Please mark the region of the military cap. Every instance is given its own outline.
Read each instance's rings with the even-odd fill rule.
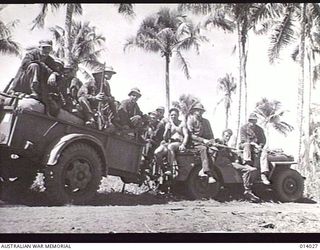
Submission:
[[[40,40],[39,42],[39,46],[42,47],[52,47],[52,40]]]

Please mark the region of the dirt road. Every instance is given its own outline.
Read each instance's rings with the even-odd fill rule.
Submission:
[[[48,207],[43,205],[41,195],[33,198],[33,202],[17,205],[2,203],[0,207],[1,220],[0,233],[131,233],[135,232],[142,233],[174,232],[178,233],[185,232],[199,233],[204,232],[295,232],[320,232],[320,205],[316,203],[288,203],[284,204],[272,202],[252,203],[245,201],[237,200],[222,202],[213,200],[189,201],[171,197],[148,194],[135,195],[131,194],[111,193],[109,194],[99,194],[91,205],[81,206]]]

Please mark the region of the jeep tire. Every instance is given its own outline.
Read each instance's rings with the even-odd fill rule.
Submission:
[[[217,179],[216,177],[217,182],[213,183],[214,184],[209,184],[207,178],[199,177],[198,174],[201,169],[201,167],[197,166],[199,167],[194,167],[191,171],[187,180],[185,184],[186,184],[186,192],[187,196],[191,199],[214,198],[217,196],[220,190],[221,185]]]
[[[277,173],[274,177],[272,185],[275,193],[280,202],[292,202],[296,201],[302,197],[304,189],[304,180],[302,176],[295,170],[291,169],[285,169],[278,172]]]

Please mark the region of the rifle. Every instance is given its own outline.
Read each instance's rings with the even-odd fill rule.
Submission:
[[[97,114],[98,118],[97,116],[98,129],[101,130],[102,130],[105,124],[105,120],[103,115],[102,104],[103,100],[99,100]],[[103,93],[104,77],[105,72],[103,71],[103,73],[101,79],[100,89],[99,94],[101,94]],[[105,62],[103,65],[103,70],[105,69]]]

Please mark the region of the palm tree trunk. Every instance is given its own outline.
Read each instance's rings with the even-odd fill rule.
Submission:
[[[298,110],[299,132],[298,152],[298,156],[299,158],[298,163],[302,170],[302,157],[301,153],[303,132],[303,122],[304,100],[304,96],[305,66],[305,37],[306,15],[306,3],[302,3],[302,15],[301,32],[300,49],[301,53],[300,58],[300,70],[301,70],[300,74],[300,79],[298,87]],[[305,135],[303,136],[307,136],[309,135]]]
[[[170,87],[169,76],[169,72],[170,56],[168,55],[165,56],[166,62],[166,70],[165,75],[166,73],[165,77],[166,85],[166,107],[168,112],[169,112],[170,106]]]
[[[239,100],[238,101],[238,109],[237,126],[236,141],[236,145],[238,145],[239,139],[240,126],[241,120],[242,94],[242,84],[243,80],[242,65],[242,58],[241,39],[241,35],[240,26],[238,22],[237,24],[238,42],[238,46],[239,64],[239,81],[238,96]]]
[[[68,64],[72,64],[71,49],[71,32],[72,20],[74,9],[74,4],[67,4],[66,16],[65,23],[65,55],[66,63]]]
[[[229,107],[226,107],[226,118],[225,125],[225,129],[229,128],[228,127],[229,113]]]
[[[244,43],[243,46],[243,50],[242,54],[243,60],[243,66],[242,64],[243,70],[242,68],[243,75],[244,93],[245,97],[244,95],[244,119],[247,120],[248,114],[247,108],[248,100],[247,92],[248,92],[247,84],[246,71],[247,58],[246,43]]]

